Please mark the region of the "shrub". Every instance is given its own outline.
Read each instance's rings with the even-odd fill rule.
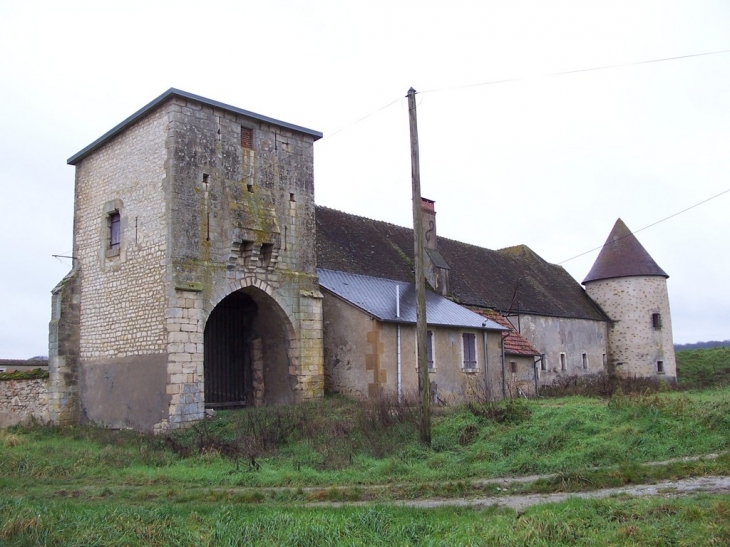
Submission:
[[[641,377],[633,376],[623,378],[609,375],[604,372],[585,376],[564,376],[556,378],[551,385],[541,387],[539,396],[548,397],[581,396],[611,398],[618,390],[626,394],[665,391],[677,387],[667,382],[654,377]]]

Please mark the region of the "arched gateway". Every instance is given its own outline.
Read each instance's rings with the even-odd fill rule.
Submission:
[[[296,343],[296,336],[289,319],[276,301],[264,292],[254,287],[248,287],[229,294],[213,310],[207,320],[204,333],[204,395],[206,408],[228,408],[269,404],[284,404],[293,402],[298,377],[290,375],[291,359],[290,350]]]

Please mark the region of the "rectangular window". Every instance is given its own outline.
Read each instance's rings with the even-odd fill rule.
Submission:
[[[429,371],[434,369],[433,338],[433,333],[430,329],[427,332],[427,363]]]
[[[510,361],[510,368],[511,372],[513,375],[517,373],[517,363],[514,361]]]
[[[471,333],[462,333],[463,343],[463,368],[466,370],[473,370],[477,368],[475,334]]]
[[[241,144],[242,148],[247,149],[253,149],[253,130],[249,128],[241,127]]]
[[[565,371],[567,368],[567,358],[565,353],[560,353],[560,367],[561,371]]]
[[[603,353],[602,356],[602,363],[603,367],[606,367],[607,365],[607,357],[605,353]]]
[[[582,353],[582,368],[584,369],[588,369],[588,362],[587,355],[584,351],[584,353]]]
[[[547,357],[546,355],[542,355],[541,362],[541,367],[540,367],[542,371],[547,371]]]
[[[662,323],[661,314],[659,313],[652,313],[652,325],[654,329],[660,330],[662,327]]]
[[[118,211],[114,211],[109,214],[109,248],[112,249],[119,247],[120,243],[120,214]]]
[[[657,369],[657,373],[662,374],[665,372],[664,367],[664,362],[662,361],[657,361],[656,363]]]

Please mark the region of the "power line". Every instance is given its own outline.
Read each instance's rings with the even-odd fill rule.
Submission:
[[[689,207],[671,215],[657,221],[618,239],[617,241],[635,234],[668,220],[688,211],[708,202],[729,192],[730,192],[730,188],[722,192],[704,200]],[[589,250],[565,260],[557,263],[557,265],[561,265],[595,251],[601,249],[610,243],[607,243]]]
[[[324,137],[323,138],[331,137],[347,129],[352,126],[357,124],[389,107],[403,99],[400,97],[381,107],[358,119],[346,125]]]
[[[730,53],[730,49],[671,57],[639,61],[610,65],[606,65],[594,67],[556,72],[539,75],[536,77],[552,77],[594,71],[605,70],[624,67],[683,59],[697,57],[721,54]],[[521,81],[535,78],[535,76],[522,76],[519,77],[468,84],[438,88],[419,92],[420,94],[447,91],[481,86],[492,85]]]
[[[610,65],[606,65],[544,74],[536,77],[550,77],[617,68],[631,66],[691,58],[697,57],[730,53],[730,49],[713,51],[670,57]],[[489,81],[478,83],[438,88],[417,92],[417,94],[423,94],[454,90],[462,89],[481,86],[502,84],[526,80],[535,78],[535,76],[523,76],[512,78]],[[374,110],[358,119],[351,122],[328,134],[324,135],[320,141],[330,138],[338,134],[386,109],[402,100],[402,97],[399,97],[381,107]],[[307,148],[312,147],[314,142],[298,152],[287,152],[290,156],[298,155],[302,155]]]

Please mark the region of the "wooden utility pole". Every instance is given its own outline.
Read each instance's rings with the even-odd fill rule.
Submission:
[[[411,149],[412,191],[413,207],[414,239],[415,277],[417,308],[417,355],[420,403],[421,414],[420,418],[420,441],[431,446],[430,385],[429,374],[427,364],[427,331],[426,308],[424,254],[424,238],[422,220],[420,178],[419,151],[415,97],[416,93],[415,89],[410,88],[407,95],[408,99]]]

